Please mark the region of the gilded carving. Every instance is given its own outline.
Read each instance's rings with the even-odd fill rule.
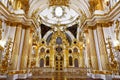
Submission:
[[[10,51],[12,43],[12,39],[10,38],[9,37],[6,45],[6,47],[5,54],[2,60],[2,69],[1,69],[3,73],[7,73],[5,72],[7,71],[10,64],[9,62],[10,58],[11,51],[10,53]]]
[[[52,6],[56,5],[63,6],[61,5],[65,6],[68,6],[69,4],[69,0],[49,0],[49,5]]]
[[[112,49],[112,44],[110,40],[112,39],[109,37],[107,39],[108,43],[107,43],[109,47],[108,47],[110,51],[109,54],[109,62],[110,68],[111,70],[116,72],[117,70],[118,72],[118,63],[115,59]]]

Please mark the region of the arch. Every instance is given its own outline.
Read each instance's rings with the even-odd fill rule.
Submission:
[[[78,46],[73,46],[72,49],[74,53],[80,53],[80,50]],[[77,45],[79,43],[75,40],[72,42]]]
[[[78,53],[78,48],[76,46],[74,49],[73,47],[73,52],[76,53]]]
[[[49,57],[48,55],[46,58],[46,66],[49,66],[49,61],[50,63]]]
[[[74,67],[79,67],[78,61],[77,57],[74,61]]]
[[[60,45],[61,43],[62,45],[62,38],[58,36],[56,39],[56,44]]]
[[[80,1],[82,0],[70,0],[71,5],[70,3],[69,6],[69,7],[75,10],[77,13],[81,14],[84,13],[88,18],[91,14],[89,10],[89,2],[85,0]],[[30,16],[35,12],[36,17],[42,10],[43,10],[47,7],[49,7],[49,3],[48,5],[49,1],[50,0],[33,0],[35,1],[31,2],[31,5],[29,11],[29,16]],[[44,4],[44,5],[43,6],[43,4]],[[81,13],[81,12],[82,12],[83,13]]]
[[[40,59],[40,67],[44,67],[44,59],[42,59],[44,58]]]
[[[72,56],[69,56],[69,66],[72,66],[73,64],[73,60]]]
[[[72,40],[76,39],[75,38],[73,34],[69,31],[65,31],[68,36],[69,34],[69,36],[71,39]]]
[[[46,48],[42,47],[41,46],[40,53],[45,53],[45,49]]]
[[[52,32],[54,31],[50,30],[44,35],[43,39],[47,41],[48,37],[49,37],[54,33]]]
[[[47,7],[49,7],[48,3],[47,5],[48,1],[49,0],[36,0],[32,1],[32,3],[30,4],[30,8],[28,13],[29,17],[30,15],[31,17],[34,12],[38,15],[38,13],[45,9]]]
[[[40,48],[39,46],[38,53],[40,54],[41,53],[45,53],[46,47],[45,46],[41,46]]]

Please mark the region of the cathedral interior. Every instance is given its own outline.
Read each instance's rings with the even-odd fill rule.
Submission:
[[[120,80],[120,0],[0,0],[0,80]]]

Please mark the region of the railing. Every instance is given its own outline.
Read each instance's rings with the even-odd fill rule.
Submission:
[[[83,77],[87,77],[87,68],[65,68],[62,70],[58,71],[53,68],[35,68],[31,70],[32,74],[32,79],[34,77],[45,78],[43,77],[48,78],[57,77],[62,76],[60,77],[74,78],[75,77],[76,78]]]
[[[53,68],[48,68],[42,67],[44,68],[39,68],[35,67],[37,68],[29,68],[22,70],[9,70],[5,73],[3,74],[4,73],[1,74],[0,72],[0,75],[4,75],[2,76],[6,75],[5,76],[18,74],[21,75],[19,74],[24,75],[24,74],[29,78],[50,78],[55,77],[53,78],[57,77],[61,77],[72,78],[84,78],[88,77],[87,74],[93,74],[98,75],[96,74],[108,75],[112,75],[114,77],[119,76],[120,78],[120,75],[118,74],[120,71],[117,70],[117,75],[115,71],[114,72],[109,70],[101,70],[103,71],[98,70],[94,70],[87,68],[65,68],[62,70],[58,71]]]

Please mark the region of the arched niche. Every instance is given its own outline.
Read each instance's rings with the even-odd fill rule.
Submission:
[[[49,56],[47,56],[46,59],[46,66],[49,66],[50,60],[49,61]]]
[[[78,61],[77,57],[74,61],[74,67],[79,67]]]
[[[40,67],[44,67],[44,59],[42,59],[44,58],[40,59]]]
[[[69,66],[72,66],[73,64],[73,60],[72,56],[69,56]]]

